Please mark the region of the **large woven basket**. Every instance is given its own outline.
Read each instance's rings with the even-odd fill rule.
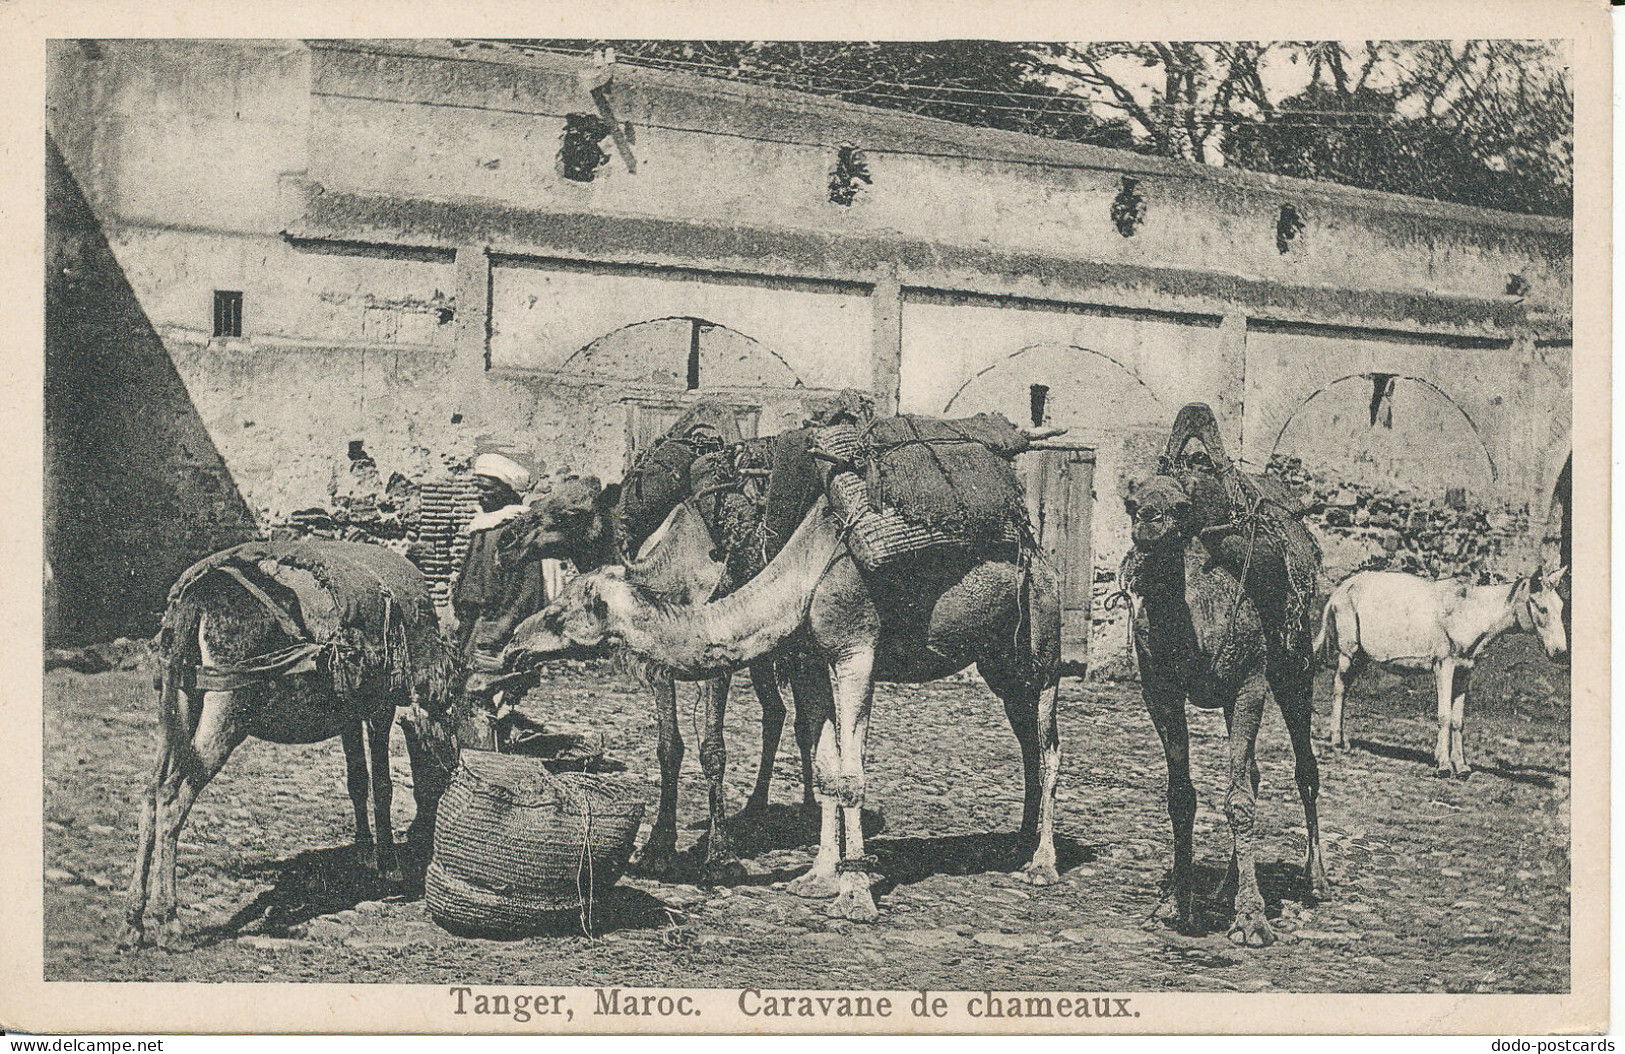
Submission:
[[[940,528],[911,523],[895,510],[889,509],[877,511],[869,506],[866,483],[854,472],[836,472],[830,477],[827,488],[831,508],[848,527],[847,545],[854,558],[868,571],[880,571],[904,558],[932,550],[969,550],[966,539],[955,533]],[[1016,524],[1006,522],[1000,540],[1012,544],[1020,544],[1020,535]]]
[[[616,882],[625,870],[643,812],[643,804],[616,800],[593,775],[549,773],[536,758],[466,749],[438,808],[431,861],[425,879],[425,894],[431,918],[451,931],[474,934],[511,934],[556,926],[563,912],[581,912],[588,926],[594,900]]]

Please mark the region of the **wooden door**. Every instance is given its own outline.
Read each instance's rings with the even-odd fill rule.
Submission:
[[[1093,480],[1096,453],[1090,448],[1033,451],[1021,456],[1029,512],[1041,549],[1059,576],[1062,613],[1062,661],[1070,666],[1087,664],[1093,581],[1092,536]]]

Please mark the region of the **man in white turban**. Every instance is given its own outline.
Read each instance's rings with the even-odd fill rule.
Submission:
[[[530,472],[512,459],[497,453],[480,454],[473,466],[482,511],[468,523],[469,545],[465,560],[452,586],[451,600],[457,621],[456,643],[471,673],[471,688],[501,671],[502,653],[518,623],[541,608],[546,597],[540,560],[525,560],[510,566],[498,559],[498,545],[502,527],[525,511],[520,495],[530,487]],[[493,699],[488,701],[499,721],[505,708]]]

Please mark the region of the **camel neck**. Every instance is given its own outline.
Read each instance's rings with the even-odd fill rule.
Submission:
[[[620,633],[628,650],[653,660],[683,679],[698,679],[745,666],[781,647],[804,623],[813,593],[843,543],[822,502],[814,506],[781,550],[762,572],[738,590],[717,601],[689,606],[669,606],[653,602],[646,594],[628,587],[622,609]]]
[[[1187,548],[1191,543],[1187,541],[1182,544],[1164,543],[1152,549],[1142,551],[1140,567],[1137,577],[1138,593],[1147,598],[1161,598],[1175,593],[1183,598],[1186,557]]]

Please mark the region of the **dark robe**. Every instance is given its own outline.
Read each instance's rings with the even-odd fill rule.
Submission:
[[[500,668],[502,653],[519,623],[545,605],[542,562],[538,559],[528,559],[515,566],[504,566],[498,555],[498,541],[503,526],[471,533],[469,550],[452,590],[452,604],[459,623],[457,644],[460,654],[476,669],[484,668],[488,673]]]

